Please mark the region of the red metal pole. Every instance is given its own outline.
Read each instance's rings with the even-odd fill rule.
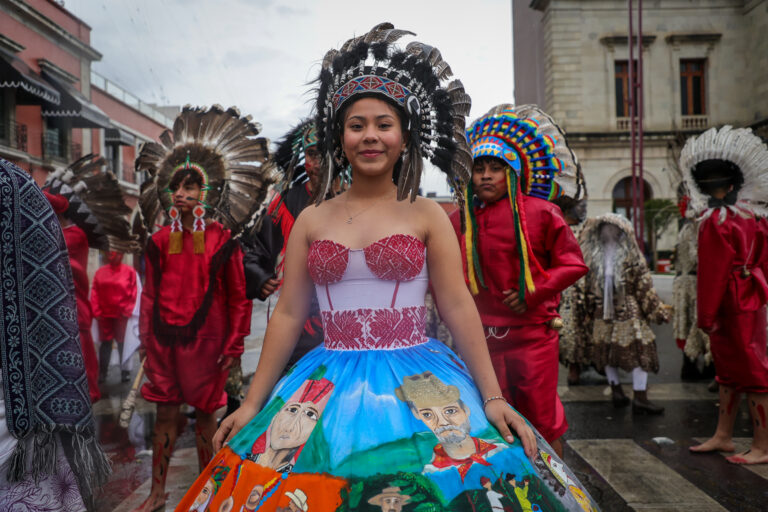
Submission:
[[[638,28],[637,32],[638,50],[637,93],[638,105],[637,104],[638,130],[638,204],[638,215],[640,231],[639,234],[639,241],[640,249],[644,251],[645,247],[644,216],[644,189],[645,187],[643,165],[643,145],[644,141],[643,112],[643,101],[644,97],[643,90],[643,54],[642,31],[642,0],[638,0]]]
[[[630,215],[633,227],[637,235],[638,226],[637,221],[637,181],[635,157],[636,152],[635,141],[635,113],[634,108],[635,88],[634,65],[634,46],[633,17],[633,0],[628,0],[629,25],[628,46],[629,55],[628,68],[629,79],[628,84],[629,118],[630,126],[630,142],[631,178],[631,204]]]

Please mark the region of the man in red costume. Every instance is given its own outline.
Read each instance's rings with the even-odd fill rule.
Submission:
[[[575,177],[576,159],[563,160],[554,154],[570,153],[559,130],[549,116],[536,109],[523,113],[503,104],[477,120],[467,131],[474,162],[464,210],[453,213],[451,220],[460,241],[468,284],[473,293],[485,330],[491,359],[505,399],[530,421],[561,457],[563,452],[561,438],[568,426],[562,404],[557,393],[559,345],[558,330],[562,324],[557,312],[561,292],[587,273],[579,245],[557,205],[533,195],[558,196],[560,189],[551,176],[568,168]],[[464,215],[466,231],[462,232],[460,215]]]
[[[102,397],[98,385],[98,362],[93,339],[91,335],[92,311],[88,298],[89,290],[89,283],[87,271],[88,259],[88,240],[84,231],[70,221],[65,215],[69,207],[69,201],[63,196],[44,191],[45,196],[51,204],[62,226],[62,230],[69,255],[75,289],[79,330],[85,368],[88,382],[90,398],[92,403],[97,401]]]
[[[203,469],[213,455],[211,442],[217,426],[214,412],[227,403],[224,388],[230,366],[243,354],[243,342],[250,329],[251,303],[246,298],[241,249],[219,222],[204,219],[201,211],[202,192],[208,188],[204,177],[196,168],[188,166],[176,170],[168,185],[173,203],[172,216],[174,222],[155,233],[148,242],[146,262],[146,278],[141,300],[140,335],[146,355],[145,370],[149,381],[142,388],[142,397],[158,405],[153,444],[153,475],[150,495],[139,510],[151,511],[161,507],[165,501],[165,484],[170,456],[177,436],[180,405],[185,402],[195,408],[199,468]]]
[[[766,353],[766,319],[768,252],[766,221],[758,218],[748,210],[748,203],[737,202],[740,189],[755,191],[749,171],[726,159],[708,159],[697,162],[690,171],[696,186],[709,197],[707,210],[700,225],[698,238],[699,274],[707,278],[698,280],[697,302],[698,324],[709,336],[719,387],[720,408],[717,428],[713,437],[701,444],[690,448],[693,452],[734,451],[732,439],[734,425],[743,393],[747,395],[754,431],[751,447],[746,452],[727,457],[727,461],[738,464],[768,464],[768,357]],[[762,144],[763,166],[758,170],[764,173],[768,159],[768,149]],[[735,144],[741,154],[750,153],[740,144]]]
[[[126,383],[129,379],[130,371],[122,366],[124,346],[124,342],[128,320],[132,316],[137,296],[137,273],[132,267],[122,263],[123,254],[116,251],[110,251],[108,257],[110,262],[97,270],[93,279],[91,294],[91,305],[94,317],[97,321],[100,341],[99,360],[100,365],[99,382],[106,380],[113,340],[117,342],[121,363],[121,380]]]

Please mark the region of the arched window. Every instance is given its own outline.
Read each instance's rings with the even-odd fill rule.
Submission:
[[[612,211],[615,213],[620,214],[631,220],[632,190],[631,177],[626,177],[619,181],[614,188],[612,194],[613,204]],[[644,186],[644,202],[652,198],[652,191],[647,181],[643,180]]]

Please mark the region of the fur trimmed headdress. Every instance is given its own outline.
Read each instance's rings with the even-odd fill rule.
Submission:
[[[66,209],[62,214],[85,232],[90,247],[105,251],[113,250],[125,253],[135,253],[141,250],[137,235],[131,234],[131,228],[127,219],[132,210],[126,205],[122,190],[113,172],[102,170],[106,163],[104,158],[91,153],[79,159],[66,168],[55,171],[50,174],[42,188],[50,195],[67,200]]]
[[[688,139],[680,154],[680,167],[690,199],[687,206],[688,216],[693,217],[703,214],[709,217],[715,209],[719,209],[721,222],[729,209],[738,214],[756,214],[762,216],[768,216],[768,147],[748,128],[734,128],[730,126],[725,126],[719,129],[713,127],[700,135]],[[702,184],[719,182],[723,185],[734,185],[734,192],[721,205],[702,190]],[[720,170],[721,177],[707,177],[707,168],[716,167],[729,171],[725,173]],[[725,174],[730,175],[727,179],[723,180]]]
[[[317,114],[316,123],[325,166],[317,202],[321,202],[335,175],[346,167],[346,160],[341,153],[340,136],[341,130],[339,113],[357,97],[372,96],[383,98],[403,111],[407,126],[407,143],[397,181],[398,201],[410,197],[413,201],[418,193],[424,157],[447,175],[449,185],[460,196],[471,170],[472,159],[464,137],[465,117],[469,113],[471,101],[459,79],[443,85],[453,75],[450,66],[443,60],[439,49],[419,42],[410,42],[404,50],[392,44],[405,35],[415,35],[410,31],[396,29],[391,23],[381,23],[365,34],[346,41],[339,50],[333,49],[326,53],[318,81]]]
[[[181,170],[191,170],[199,174],[203,184],[198,204],[194,212],[195,253],[204,251],[204,216],[220,221],[235,237],[264,200],[268,187],[274,180],[270,165],[265,165],[269,156],[268,140],[257,136],[262,128],[251,120],[250,116],[242,117],[238,109],[232,106],[225,111],[221,106],[215,105],[209,108],[185,106],[174,122],[173,130],[166,130],[160,137],[161,144],[150,142],[142,146],[135,165],[137,172],[146,171],[150,178],[141,186],[140,209],[146,229],[151,233],[161,209],[167,212],[172,222],[169,252],[181,252],[181,224],[179,211],[174,207],[169,186],[174,174]]]
[[[514,227],[520,262],[518,293],[520,299],[524,301],[526,293],[535,292],[531,268],[532,263],[545,277],[549,277],[536,258],[529,241],[525,211],[522,205],[522,194],[549,200],[566,196],[577,201],[585,195],[585,184],[577,158],[568,145],[563,131],[552,118],[534,105],[515,106],[510,104],[500,104],[474,122],[467,130],[467,137],[473,160],[482,157],[498,158],[507,164],[507,190],[514,217]],[[463,209],[464,247],[467,264],[467,276],[471,292],[476,295],[481,287],[486,288],[477,250],[478,236],[472,201],[475,193],[470,179],[464,194],[468,202]]]

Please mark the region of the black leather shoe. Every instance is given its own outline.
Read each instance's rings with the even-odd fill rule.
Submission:
[[[630,401],[628,397],[624,393],[621,384],[611,385],[612,395],[612,403],[615,408],[620,408],[629,405]]]

